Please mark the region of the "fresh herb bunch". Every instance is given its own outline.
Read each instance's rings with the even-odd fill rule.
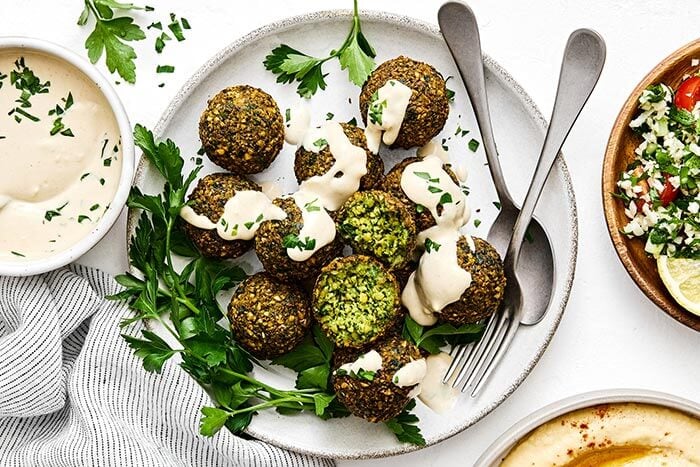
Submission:
[[[472,324],[467,324],[457,327],[447,323],[440,324],[433,327],[423,327],[407,315],[404,322],[403,333],[403,337],[433,355],[441,352],[441,348],[447,345],[460,345],[475,341],[479,339],[484,329],[484,325],[480,323]]]
[[[134,313],[133,317],[123,320],[124,328],[140,320],[158,322],[173,338],[165,340],[151,330],[141,329],[140,336],[121,334],[142,360],[146,371],[160,372],[165,362],[177,354],[181,359],[181,366],[210,393],[217,407],[203,407],[200,430],[203,435],[211,436],[225,426],[235,434],[247,427],[256,411],[273,408],[282,413],[309,411],[323,418],[347,414],[346,410],[335,399],[335,395],[326,391],[328,378],[305,376],[303,370],[298,378],[303,389],[283,390],[269,386],[249,375],[256,361],[236,343],[229,330],[217,323],[224,317],[216,298],[221,291],[229,289],[247,276],[238,265],[202,258],[180,229],[178,218],[180,210],[186,205],[185,194],[195,179],[201,166],[196,168],[184,180],[182,175],[183,161],[178,148],[171,140],[156,142],[152,133],[138,124],[134,131],[135,141],[148,160],[165,179],[164,192],[158,195],[147,195],[134,188],[129,197],[127,206],[143,210],[130,243],[130,262],[140,275],[126,273],[115,278],[125,289],[111,298],[126,301]],[[175,266],[173,254],[189,258],[189,262],[178,272]],[[330,352],[325,344],[324,364],[328,364]],[[316,339],[322,338],[317,332]]]
[[[337,49],[331,51],[328,56],[321,58],[308,55],[285,44],[278,45],[264,60],[264,67],[276,75],[278,83],[286,83],[298,82],[297,93],[303,97],[310,97],[316,93],[318,89],[325,90],[327,85],[322,68],[324,63],[335,58],[339,60],[342,70],[347,69],[349,80],[358,86],[362,85],[375,67],[376,52],[362,32],[357,0],[354,1],[352,27],[343,44]]]

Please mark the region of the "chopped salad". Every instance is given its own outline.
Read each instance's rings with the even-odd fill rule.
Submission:
[[[698,185],[700,181],[700,104],[700,76],[691,76],[684,81],[675,92],[668,86],[662,83],[653,85],[644,90],[639,98],[639,115],[629,123],[631,128],[644,139],[635,150],[635,159],[620,176],[616,196],[626,204],[625,213],[630,220],[621,231],[630,238],[637,237],[646,238],[645,251],[655,257],[664,256],[700,259],[700,195]]]

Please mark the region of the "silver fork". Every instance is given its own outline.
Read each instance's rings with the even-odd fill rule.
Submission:
[[[462,386],[462,392],[472,387],[472,398],[477,395],[509,347],[520,324],[523,311],[523,305],[521,285],[516,273],[520,251],[527,230],[548,175],[565,140],[598,81],[605,59],[605,45],[603,40],[596,32],[586,29],[579,29],[572,33],[567,43],[563,59],[555,102],[550,123],[534,175],[520,213],[516,221],[504,260],[507,283],[502,309],[489,319],[484,334],[478,343],[453,350],[453,361],[443,381],[448,381],[458,371],[453,381],[453,387]]]

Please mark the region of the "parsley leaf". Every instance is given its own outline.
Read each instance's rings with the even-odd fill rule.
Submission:
[[[376,52],[362,32],[358,9],[357,0],[354,3],[353,20],[351,30],[342,45],[337,49],[332,51],[325,57],[321,58],[308,55],[284,44],[275,47],[265,59],[263,63],[266,69],[277,76],[277,82],[287,84],[298,81],[297,92],[300,96],[308,98],[315,94],[319,89],[325,90],[327,85],[323,71],[323,64],[330,60],[337,58],[343,71],[347,69],[349,80],[356,85],[361,86],[375,67],[374,59]]]
[[[396,417],[385,422],[385,424],[396,436],[399,441],[420,446],[424,446],[426,443],[417,424],[419,420],[417,416],[411,413],[411,411],[415,406],[415,400],[411,400],[402,412]]]

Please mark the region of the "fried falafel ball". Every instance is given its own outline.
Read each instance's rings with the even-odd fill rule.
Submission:
[[[223,214],[225,205],[239,191],[262,191],[258,185],[242,176],[228,173],[215,173],[204,176],[200,179],[188,199],[192,210],[197,214],[205,216],[212,222],[217,223]],[[238,257],[245,253],[252,248],[254,242],[246,240],[225,240],[220,237],[216,230],[201,229],[181,219],[182,228],[189,239],[190,238],[202,255],[212,258],[225,259]]]
[[[341,258],[337,258],[323,268],[317,279],[312,295],[312,309],[316,320],[326,335],[339,347],[347,347],[360,348],[375,341],[388,333],[402,317],[404,312],[400,302],[400,291],[397,280],[378,259],[362,255],[353,255]]]
[[[322,267],[327,264],[333,259],[341,255],[343,246],[338,237],[331,243],[322,247],[305,261],[296,261],[290,258],[285,247],[285,238],[291,235],[298,236],[303,226],[303,214],[292,197],[276,199],[272,202],[286,212],[287,216],[284,220],[266,220],[261,223],[255,235],[255,251],[265,270],[278,279],[287,282],[296,282],[311,278],[318,274]]]
[[[377,188],[391,194],[403,202],[409,208],[409,212],[413,214],[416,225],[417,231],[422,231],[434,226],[436,222],[429,210],[422,207],[410,200],[401,187],[401,180],[404,169],[409,165],[422,159],[418,157],[409,157],[396,164],[384,177]],[[442,168],[446,171],[452,180],[458,185],[460,184],[458,177],[447,164],[443,164]],[[438,212],[441,215],[442,206],[437,206]]]
[[[411,399],[409,395],[414,386],[401,387],[394,384],[393,377],[400,368],[411,362],[422,358],[420,350],[413,344],[397,336],[392,336],[372,346],[380,355],[382,359],[382,368],[368,377],[337,370],[340,366],[354,361],[363,353],[362,351],[348,352],[338,352],[334,359],[336,370],[332,377],[332,384],[339,401],[353,414],[374,423],[381,422],[394,418],[402,412]]]
[[[437,70],[427,63],[416,61],[404,56],[400,56],[380,64],[372,73],[362,87],[359,102],[362,119],[366,125],[368,109],[376,92],[390,80],[396,80],[413,90],[412,95],[409,101],[399,133],[392,147],[410,148],[423,146],[439,133],[445,125],[449,112],[449,100],[445,80]]]
[[[473,236],[474,250],[470,247],[469,242],[465,237],[461,237],[457,244],[457,253],[459,266],[471,274],[472,281],[470,285],[462,295],[459,300],[448,305],[439,313],[439,319],[455,326],[471,323],[475,323],[489,317],[497,311],[503,300],[506,283],[502,259],[493,246],[482,239]]]
[[[321,176],[328,172],[331,168],[335,161],[328,145],[325,145],[320,151],[315,152],[305,149],[302,144],[296,151],[294,165],[294,171],[296,178],[299,183],[314,176]],[[360,190],[367,190],[373,188],[380,180],[383,176],[384,172],[384,163],[380,156],[371,152],[368,148],[366,138],[363,130],[356,126],[345,123],[340,123],[346,135],[352,144],[365,150],[367,157],[367,164],[366,162],[367,173],[360,179]]]
[[[231,299],[228,309],[228,315],[232,331],[238,343],[256,357],[262,359],[271,359],[289,352],[303,340],[311,325],[311,311],[307,296],[298,287],[280,282],[265,272],[260,272],[248,278],[240,284]]]
[[[339,232],[345,242],[352,247],[353,252],[373,256],[380,260],[391,269],[403,267],[413,256],[416,243],[416,229],[414,219],[405,204],[390,194],[382,191],[372,190],[363,192],[356,192],[346,201],[339,211],[336,220]]]
[[[215,164],[236,174],[254,174],[265,170],[275,159],[282,149],[284,141],[284,126],[282,116],[275,100],[268,94],[260,89],[245,85],[239,85],[226,88],[209,100],[207,107],[201,115],[199,125],[199,133],[203,148],[208,156]]]

